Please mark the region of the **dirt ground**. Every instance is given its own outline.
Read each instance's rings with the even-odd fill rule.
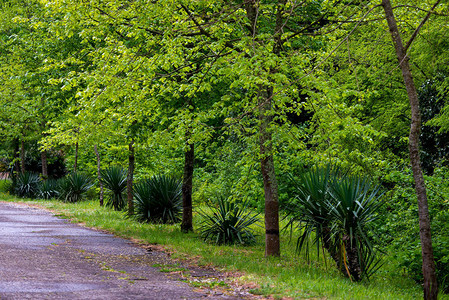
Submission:
[[[246,289],[227,284],[230,280],[226,275],[211,269],[185,266],[171,259],[168,255],[154,247],[141,247],[130,241],[102,232],[85,228],[56,217],[49,212],[20,204],[0,203],[0,299],[165,299],[256,299]]]

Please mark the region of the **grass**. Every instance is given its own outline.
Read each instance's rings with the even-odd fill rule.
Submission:
[[[282,254],[280,258],[264,258],[263,228],[255,228],[258,234],[257,243],[253,246],[234,246],[224,245],[218,246],[203,242],[196,233],[182,234],[178,225],[142,224],[130,219],[123,218],[123,213],[100,207],[96,201],[85,201],[77,203],[64,203],[54,200],[36,200],[18,199],[3,193],[0,197],[3,201],[21,202],[42,207],[53,211],[61,217],[69,218],[74,222],[82,223],[89,227],[93,227],[109,231],[119,236],[141,241],[145,243],[162,245],[175,258],[187,261],[196,265],[208,266],[212,265],[228,272],[237,272],[240,283],[255,286],[252,293],[266,296],[270,295],[277,299],[288,297],[295,299],[401,299],[422,299],[421,287],[407,277],[395,267],[394,261],[387,261],[383,267],[375,274],[371,280],[355,283],[343,277],[331,267],[331,262],[324,263],[322,259],[318,262],[312,259],[310,264],[301,256],[295,255],[295,242],[289,242],[289,237],[282,235]],[[440,299],[449,299],[448,295],[442,295]],[[198,221],[198,215],[194,215],[194,220]]]

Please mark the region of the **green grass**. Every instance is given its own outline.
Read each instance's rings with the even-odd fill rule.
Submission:
[[[184,260],[197,265],[212,265],[220,268],[224,271],[239,272],[238,280],[244,283],[251,283],[259,286],[251,291],[256,294],[271,295],[275,298],[290,297],[294,299],[324,298],[333,299],[422,299],[422,292],[420,286],[405,276],[402,271],[396,268],[394,261],[387,260],[385,264],[371,280],[354,283],[340,275],[332,266],[330,260],[325,264],[322,259],[318,262],[312,258],[310,265],[302,256],[295,255],[295,242],[289,242],[288,235],[282,236],[282,256],[278,258],[264,258],[263,228],[255,228],[258,234],[256,246],[232,246],[226,245],[218,246],[203,242],[196,233],[182,234],[178,225],[165,225],[141,224],[129,219],[123,218],[123,213],[100,207],[97,202],[87,201],[76,203],[64,203],[53,200],[23,200],[4,194],[0,198],[6,201],[23,202],[39,206],[53,211],[58,215],[84,224],[89,227],[94,227],[108,231],[122,237],[136,239],[146,243],[163,245],[166,250],[172,253],[172,257]],[[442,295],[440,299],[449,299],[448,295]],[[198,215],[194,216],[197,225]]]

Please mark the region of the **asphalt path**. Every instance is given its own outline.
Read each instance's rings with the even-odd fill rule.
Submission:
[[[173,263],[167,255],[159,251],[149,251],[136,245],[129,241],[112,235],[80,226],[59,218],[46,211],[13,203],[0,203],[0,299],[109,299],[241,299],[247,297],[241,294],[223,293],[208,289],[192,288],[188,283],[179,280],[179,276],[175,276],[161,272],[155,264],[169,264]],[[193,270],[190,278],[208,276],[207,272],[197,272]]]

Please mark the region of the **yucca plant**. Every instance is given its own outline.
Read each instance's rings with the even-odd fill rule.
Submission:
[[[345,253],[340,254],[346,258],[346,267],[350,277],[356,281],[360,280],[363,275],[369,275],[373,270],[378,267],[379,261],[375,259],[376,255],[376,251],[372,244],[372,238],[368,235],[371,225],[378,217],[377,213],[382,204],[380,200],[382,194],[379,186],[373,186],[369,180],[355,176],[347,176],[338,181],[338,184],[334,185],[330,193],[333,200],[329,204],[331,205],[330,214],[330,218],[333,222],[333,231],[340,244],[341,248]]]
[[[248,203],[244,202],[238,204],[222,197],[217,197],[215,201],[216,206],[209,206],[212,211],[212,214],[208,214],[203,211],[199,211],[200,216],[203,218],[199,229],[201,236],[204,240],[209,240],[213,241],[217,244],[233,244],[237,243],[244,244],[250,244],[255,242],[255,237],[252,229],[251,228],[252,225],[258,223],[258,215],[249,211]]]
[[[85,174],[77,172],[74,172],[61,179],[58,181],[60,194],[59,195],[60,199],[67,202],[77,202],[81,200],[89,189],[93,186],[93,182],[89,176]]]
[[[324,168],[315,168],[306,173],[300,175],[293,181],[297,189],[297,194],[291,205],[286,208],[288,224],[292,230],[295,226],[300,234],[297,243],[298,252],[305,248],[307,255],[311,244],[315,244],[319,256],[321,246],[326,249],[343,274],[356,281],[360,280],[363,275],[369,276],[378,268],[379,264],[377,253],[372,244],[372,235],[370,235],[370,223],[375,221],[379,209],[381,205],[379,187],[374,186],[367,180],[354,176],[343,175],[337,167],[329,165]]]
[[[36,195],[38,191],[38,187],[40,180],[40,178],[38,174],[30,172],[24,172],[26,173],[22,173],[18,174],[17,178],[14,183],[14,192],[17,196],[27,198],[34,198]]]
[[[309,259],[310,246],[315,245],[319,258],[320,250],[320,246],[324,247],[335,261],[340,265],[340,257],[331,233],[331,221],[329,217],[329,200],[331,199],[329,191],[338,179],[341,172],[339,168],[329,165],[327,167],[321,168],[314,168],[306,172],[301,173],[296,177],[290,176],[292,183],[296,190],[296,197],[284,208],[288,222],[286,227],[291,229],[296,228],[300,235],[297,241],[297,252],[305,251],[307,259]]]
[[[108,168],[101,171],[101,179],[103,183],[105,188],[109,191],[109,198],[106,203],[106,206],[113,207],[115,211],[121,210],[126,207],[126,202],[123,196],[127,186],[127,171],[119,166],[113,166]]]
[[[182,208],[182,195],[181,191],[182,183],[179,179],[165,175],[157,175],[136,184],[133,189],[134,197],[134,217],[140,222],[163,223],[176,223],[181,220]]]
[[[59,186],[57,181],[53,179],[48,179],[40,182],[38,186],[38,190],[37,194],[38,198],[42,199],[46,199],[57,198],[59,194]]]

